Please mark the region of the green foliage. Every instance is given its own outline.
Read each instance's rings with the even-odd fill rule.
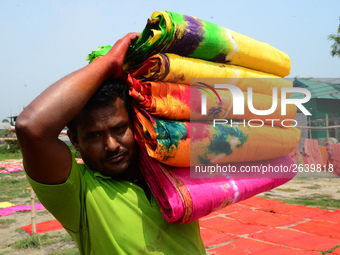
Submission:
[[[332,57],[336,56],[340,57],[340,26],[339,24],[337,34],[332,34],[328,36],[328,40],[334,41],[334,42],[331,47],[331,53]],[[340,21],[340,16],[339,19]]]
[[[81,158],[81,156],[79,152],[75,150],[73,146],[72,145],[68,145],[68,146],[72,153],[76,158]]]
[[[9,120],[8,119],[4,119],[3,118],[2,123],[9,123]]]
[[[25,238],[14,243],[13,246],[15,248],[20,249],[35,248],[39,249],[41,247],[41,243],[40,236],[38,235],[33,235]]]
[[[10,173],[9,173],[4,176],[5,175],[0,175],[0,201],[9,201],[15,198],[29,198],[30,196],[30,191],[26,188],[30,186],[28,181],[25,177],[25,175],[23,171],[18,172]]]

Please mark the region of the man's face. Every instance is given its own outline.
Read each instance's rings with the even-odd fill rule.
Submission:
[[[118,177],[134,172],[137,168],[136,158],[137,150],[137,146],[133,134],[132,122],[130,119],[123,100],[118,97],[116,101],[112,106],[83,110],[77,117],[76,125],[77,135],[70,134],[70,138],[74,146],[80,153],[85,163],[94,170],[99,172],[105,176]]]

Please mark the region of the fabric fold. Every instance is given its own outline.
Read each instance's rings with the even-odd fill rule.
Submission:
[[[300,130],[294,127],[269,127],[264,125],[260,127],[251,127],[246,124],[222,124],[214,125],[209,123],[162,120],[152,117],[148,114],[135,109],[137,121],[135,121],[135,130],[139,140],[143,141],[149,155],[159,161],[172,166],[183,167],[187,167],[191,165],[198,165],[215,163],[242,162],[255,161],[279,157],[288,154],[294,150],[298,144],[300,137]]]
[[[265,124],[277,126],[281,125],[281,121],[285,121],[285,125],[291,125],[295,118],[297,110],[296,106],[290,103],[286,107],[286,115],[281,115],[281,99],[277,100],[276,108],[273,113],[264,115],[258,115],[251,112],[248,105],[248,93],[243,92],[244,98],[244,114],[240,115],[233,114],[233,95],[229,90],[219,89],[212,89],[208,87],[191,86],[165,82],[136,82],[130,84],[130,94],[138,104],[142,108],[152,116],[166,119],[186,121],[212,121],[216,119],[255,120],[262,123],[262,120]],[[273,105],[273,98],[268,95],[252,93],[252,105],[254,109],[263,111],[271,109]],[[206,114],[202,115],[202,95],[207,94],[211,95],[207,99]]]
[[[144,175],[159,205],[161,211],[165,220],[179,224],[188,223],[198,219],[227,206],[241,201],[274,188],[285,183],[294,177],[295,173],[278,173],[277,178],[227,178],[223,177],[209,178],[190,178],[190,168],[181,168],[171,167],[160,163],[149,157],[142,148],[139,162]],[[289,167],[294,163],[288,155],[278,158],[263,162],[254,162],[253,165],[259,165],[263,163],[269,164],[273,166],[285,166]],[[242,164],[233,164],[239,171]]]
[[[184,84],[189,85],[194,83],[189,80],[197,77],[208,85],[212,87],[215,85],[211,82],[232,84],[238,87],[243,91],[247,92],[247,87],[252,87],[253,92],[263,94],[272,95],[272,91],[274,87],[278,88],[278,94],[280,97],[280,88],[285,87],[292,87],[293,85],[292,81],[270,74],[235,65],[217,63],[200,59],[191,58],[167,53],[169,54],[157,54],[150,57],[144,61],[140,68],[132,73],[133,77],[141,81],[162,81],[166,82]],[[221,78],[227,78],[225,80]]]
[[[290,60],[287,54],[266,43],[262,42],[256,40],[205,20],[191,16],[168,11],[160,12],[156,10],[148,20],[146,26],[137,40],[128,53],[126,61],[127,65],[127,69],[135,68],[140,65],[140,62],[157,53],[174,53],[183,56],[202,59],[214,62],[229,63],[277,75],[281,77],[287,76],[290,71]]]

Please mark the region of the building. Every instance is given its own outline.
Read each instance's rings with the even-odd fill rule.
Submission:
[[[307,89],[311,92],[311,99],[302,105],[313,115],[307,116],[298,111],[298,116],[302,121],[300,121],[299,126],[309,126],[307,138],[318,139],[320,144],[322,144],[331,139],[340,141],[340,83],[332,83],[333,79],[324,80],[326,81],[310,79],[295,79],[293,83],[293,87],[301,87]],[[288,98],[303,98],[305,95],[298,93],[294,93]],[[335,79],[339,81],[340,79]]]

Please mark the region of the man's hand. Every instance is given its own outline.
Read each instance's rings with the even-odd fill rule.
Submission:
[[[139,33],[129,33],[121,39],[117,41],[109,52],[104,56],[94,61],[90,64],[68,75],[51,85],[32,102],[27,106],[17,119],[16,124],[16,131],[22,152],[26,171],[32,179],[45,184],[59,184],[65,182],[69,175],[72,163],[72,159],[70,151],[66,145],[57,138],[60,132],[71,120],[77,116],[91,97],[104,81],[110,77],[118,78],[126,80],[127,75],[123,72],[123,65],[126,54],[129,47],[138,37]]]
[[[127,52],[129,47],[132,43],[136,41],[140,34],[141,33],[129,33],[115,43],[111,49],[105,56],[111,59],[112,63],[112,78],[118,78],[126,81],[127,75],[123,70],[123,65],[125,58]]]

